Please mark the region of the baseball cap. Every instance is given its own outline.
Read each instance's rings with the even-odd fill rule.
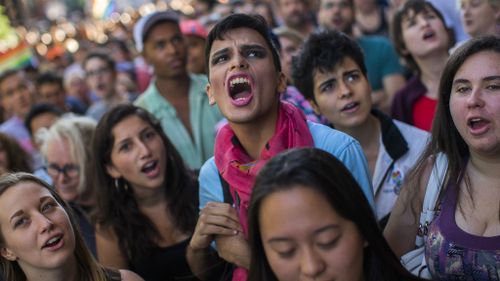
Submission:
[[[207,37],[208,33],[205,27],[197,20],[186,20],[180,22],[180,26],[181,32],[185,35],[191,35],[200,37],[204,39]]]
[[[142,17],[139,21],[135,24],[133,32],[133,36],[135,43],[136,48],[138,52],[142,52],[144,47],[144,42],[145,36],[154,25],[159,22],[168,21],[176,23],[179,23],[179,16],[175,12],[171,10],[166,10],[168,11],[155,12]]]

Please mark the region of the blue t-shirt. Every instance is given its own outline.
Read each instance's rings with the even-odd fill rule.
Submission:
[[[330,153],[342,162],[356,179],[372,208],[374,210],[374,198],[366,159],[358,141],[346,134],[323,125],[308,121],[308,126],[314,141],[314,147],[324,150]],[[200,171],[199,178],[199,186],[200,210],[209,202],[224,202],[223,191],[218,171],[213,157],[205,162]]]

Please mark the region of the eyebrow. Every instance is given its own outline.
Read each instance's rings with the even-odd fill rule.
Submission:
[[[267,51],[266,48],[259,44],[243,44],[245,45],[241,45],[240,49],[243,51],[252,50],[258,49],[263,51]]]
[[[490,82],[488,81],[500,80],[500,76],[496,75],[494,76],[488,76],[481,79],[483,81]],[[461,83],[469,83],[470,81],[466,79],[460,78],[453,81],[453,85],[455,85]]]
[[[19,210],[11,216],[9,221],[12,222],[12,220],[16,217],[21,216],[24,212],[23,210]]]
[[[334,78],[330,78],[320,84],[319,84],[317,88],[320,89],[325,85],[331,82],[338,80],[337,77],[332,77]]]
[[[229,48],[224,48],[220,50],[214,52],[211,57],[212,57],[212,58],[221,54],[224,54],[228,52],[229,50]]]
[[[267,51],[266,48],[259,44],[243,44],[245,45],[240,45],[239,48],[241,51],[245,51],[257,49],[264,51]],[[229,48],[223,48],[223,49],[216,51],[212,54],[212,58],[221,54],[224,54],[229,52]]]
[[[313,233],[313,235],[317,235],[326,231],[331,230],[335,230],[341,228],[337,225],[335,224],[329,224],[331,225],[327,225],[315,230]],[[272,238],[267,240],[268,243],[279,242],[287,242],[291,240],[290,238],[284,237],[274,237]]]

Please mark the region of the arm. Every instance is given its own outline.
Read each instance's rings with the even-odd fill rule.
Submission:
[[[118,238],[115,233],[111,227],[104,229],[98,225],[96,227],[96,241],[97,257],[99,261],[103,266],[117,269],[120,268],[128,268],[127,258],[121,250],[118,243]]]
[[[225,237],[242,237],[242,231],[236,210],[229,205],[225,203],[209,202],[202,210],[187,250],[187,260],[190,267],[193,272],[198,278],[203,279],[208,278],[208,269],[213,267],[221,261],[210,247],[215,238],[222,239],[221,249],[218,247],[219,256],[232,263],[233,261],[227,258],[234,249],[232,247],[238,244],[233,243],[224,243],[234,241],[233,239],[224,240]],[[222,249],[224,254],[220,253]]]
[[[144,281],[144,279],[140,277],[140,276],[133,272],[128,270],[119,270],[121,276],[121,280],[124,281]]]
[[[415,248],[415,239],[417,234],[419,223],[419,218],[421,211],[427,185],[427,180],[422,180],[420,183],[418,193],[413,192],[409,188],[403,187],[391,213],[391,215],[383,233],[388,243],[395,254],[399,258]],[[432,160],[428,160],[420,178],[427,179],[430,177],[431,172],[434,161]]]

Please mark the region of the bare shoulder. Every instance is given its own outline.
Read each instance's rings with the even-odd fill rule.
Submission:
[[[119,270],[121,277],[122,281],[144,281],[144,279],[135,273],[129,270],[126,270],[122,269],[120,270]]]

